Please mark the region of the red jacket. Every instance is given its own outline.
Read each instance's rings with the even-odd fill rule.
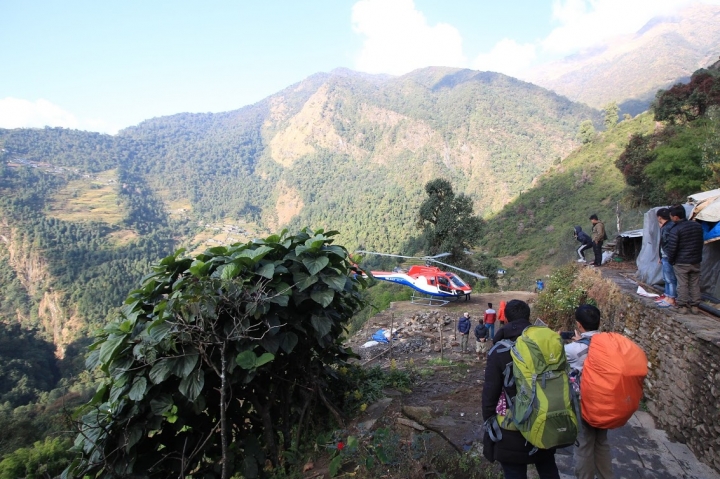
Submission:
[[[494,324],[496,320],[496,313],[494,309],[487,309],[484,314],[484,323],[489,324]]]

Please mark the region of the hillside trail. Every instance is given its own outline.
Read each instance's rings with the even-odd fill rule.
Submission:
[[[475,341],[471,331],[469,345],[470,354],[460,353],[459,336],[455,333],[457,319],[467,310],[472,321],[472,332],[490,302],[496,309],[500,302],[519,299],[532,303],[537,295],[529,292],[513,291],[473,295],[471,301],[452,302],[442,307],[431,307],[413,304],[408,301],[392,303],[390,308],[369,319],[363,329],[352,336],[347,342],[361,357],[363,366],[412,370],[418,380],[411,391],[386,390],[386,398],[372,405],[352,426],[360,432],[383,426],[398,428],[411,435],[423,429],[434,431],[457,451],[468,451],[481,455],[483,430],[481,403],[485,360],[478,361],[474,349]],[[698,461],[684,444],[670,442],[663,431],[655,429],[653,419],[648,413],[639,410],[626,426],[610,432],[615,477],[619,479],[654,478],[720,479],[715,471]],[[399,337],[391,346],[384,344],[366,348],[362,347],[378,329],[390,329],[392,323]],[[558,451],[557,460],[562,479],[574,477],[572,447]],[[496,463],[488,468],[487,477],[503,477]],[[444,361],[440,361],[440,334],[436,325],[442,320],[443,347],[442,354]],[[459,474],[446,477],[468,477],[459,470]],[[537,477],[531,466],[529,477]],[[314,477],[323,477],[317,469]],[[416,477],[409,472],[404,477]]]

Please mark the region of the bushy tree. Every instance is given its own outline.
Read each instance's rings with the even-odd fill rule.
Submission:
[[[430,255],[445,252],[450,252],[454,263],[458,265],[466,265],[468,261],[464,252],[479,243],[483,230],[483,221],[478,217],[474,215],[472,199],[463,194],[455,195],[451,185],[446,179],[435,179],[425,184],[425,190],[428,196],[421,205],[418,216],[417,227],[423,230],[426,250]]]
[[[667,121],[672,124],[679,122],[685,122],[692,121],[704,116],[709,106],[720,105],[720,77],[717,73],[707,70],[697,70],[687,84],[678,83],[668,90],[662,90],[658,91],[653,107],[656,121]]]
[[[596,131],[593,124],[591,120],[585,120],[580,124],[577,136],[579,141],[583,144],[590,143],[596,135]]]
[[[71,445],[70,439],[46,438],[44,442],[37,442],[30,448],[21,448],[6,456],[0,463],[0,479],[15,479],[19,478],[32,479],[39,479],[51,477],[57,477],[70,462],[72,455],[68,450]]]
[[[335,232],[304,230],[294,236],[284,232],[251,243],[213,248],[194,258],[181,258],[182,250],[162,260],[128,298],[117,320],[106,326],[88,357],[87,367],[100,369],[105,380],[84,410],[75,448],[79,455],[67,472],[71,477],[186,477],[226,478],[238,473],[247,478],[263,476],[279,464],[280,450],[290,450],[301,426],[315,410],[342,418],[326,390],[335,373],[334,365],[342,364],[353,354],[340,343],[346,323],[363,305],[359,292],[365,281],[354,273],[345,248],[331,244]]]
[[[613,128],[617,123],[619,119],[619,113],[620,109],[616,102],[611,102],[603,107],[604,121],[604,125],[606,130]]]

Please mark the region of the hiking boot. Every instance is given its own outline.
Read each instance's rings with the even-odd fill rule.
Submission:
[[[694,315],[700,314],[699,313],[699,309],[695,306],[690,306],[690,313]]]
[[[681,307],[677,307],[675,311],[679,314],[687,314],[688,312],[688,308],[684,306],[679,306]]]
[[[577,262],[580,263],[586,263],[586,260],[584,259],[578,259]]]

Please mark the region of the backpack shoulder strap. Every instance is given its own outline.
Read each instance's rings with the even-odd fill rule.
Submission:
[[[589,352],[589,348],[591,341],[591,337],[584,337],[579,340],[575,341],[582,344],[585,344],[587,347],[582,352],[578,353],[578,357],[586,356]]]
[[[505,352],[511,350],[514,345],[513,341],[507,339],[503,339],[494,345],[490,350],[488,354],[489,355],[496,351],[502,353],[500,352]]]

